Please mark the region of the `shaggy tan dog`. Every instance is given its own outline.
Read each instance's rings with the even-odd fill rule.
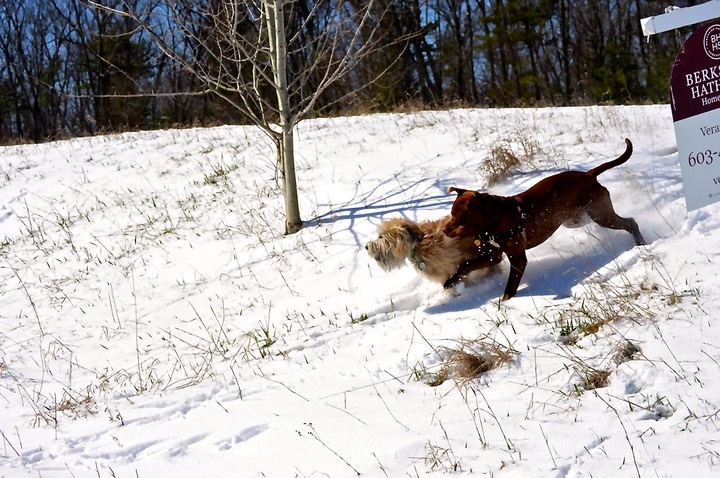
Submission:
[[[488,243],[466,237],[452,238],[443,233],[443,228],[451,217],[447,216],[439,220],[426,221],[418,223],[404,218],[395,218],[383,221],[378,228],[378,238],[368,243],[365,247],[369,254],[383,270],[388,271],[402,267],[409,261],[421,275],[432,281],[442,284],[457,274],[460,264],[464,265],[462,275],[466,276],[474,270],[481,269],[499,263],[502,258],[502,252]]]

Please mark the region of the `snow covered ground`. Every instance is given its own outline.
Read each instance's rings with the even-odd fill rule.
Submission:
[[[0,476],[67,477],[350,477],[411,477],[456,474],[501,477],[706,477],[720,474],[720,280],[720,204],[686,213],[669,106],[423,112],[305,121],[296,132],[303,231],[285,238],[282,199],[275,180],[273,148],[261,132],[248,126],[136,133],[0,148]],[[517,297],[499,304],[508,271],[507,261],[476,286],[459,286],[456,296],[421,278],[411,266],[385,274],[363,250],[383,218],[437,219],[450,211],[449,186],[487,189],[487,163],[493,149],[509,151],[523,161],[507,178],[488,188],[494,194],[514,194],[552,173],[569,168],[588,169],[620,155],[628,136],[636,147],[631,160],[599,177],[610,191],[618,214],[636,218],[649,246],[636,248],[630,234],[592,226],[559,230],[548,242],[528,252],[530,261]],[[506,360],[470,381],[452,363],[460,350],[477,357],[500,351]]]

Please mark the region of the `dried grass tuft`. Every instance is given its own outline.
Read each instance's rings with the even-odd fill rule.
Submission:
[[[437,386],[452,378],[462,385],[478,377],[511,361],[519,353],[512,348],[502,345],[495,341],[486,338],[469,341],[460,341],[458,349],[443,348],[442,353],[446,356],[439,372],[431,377],[426,383],[431,386]]]

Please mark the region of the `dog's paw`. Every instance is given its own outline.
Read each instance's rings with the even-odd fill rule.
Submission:
[[[459,277],[453,276],[444,282],[443,287],[446,290],[454,288],[459,282]]]

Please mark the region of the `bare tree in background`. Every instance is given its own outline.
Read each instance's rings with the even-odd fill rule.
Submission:
[[[380,26],[389,2],[376,0],[350,3],[344,0],[321,0],[302,2],[287,0],[158,0],[142,3],[143,9],[136,8],[137,2],[122,0],[119,8],[108,7],[104,2],[88,0],[90,5],[130,18],[159,46],[163,53],[199,80],[211,92],[222,98],[264,131],[276,145],[285,202],[286,234],[296,233],[302,225],[299,209],[295,165],[293,132],[296,125],[314,112],[321,103],[324,108],[346,99],[368,84],[354,84],[353,68],[367,56],[402,40],[384,38]]]

